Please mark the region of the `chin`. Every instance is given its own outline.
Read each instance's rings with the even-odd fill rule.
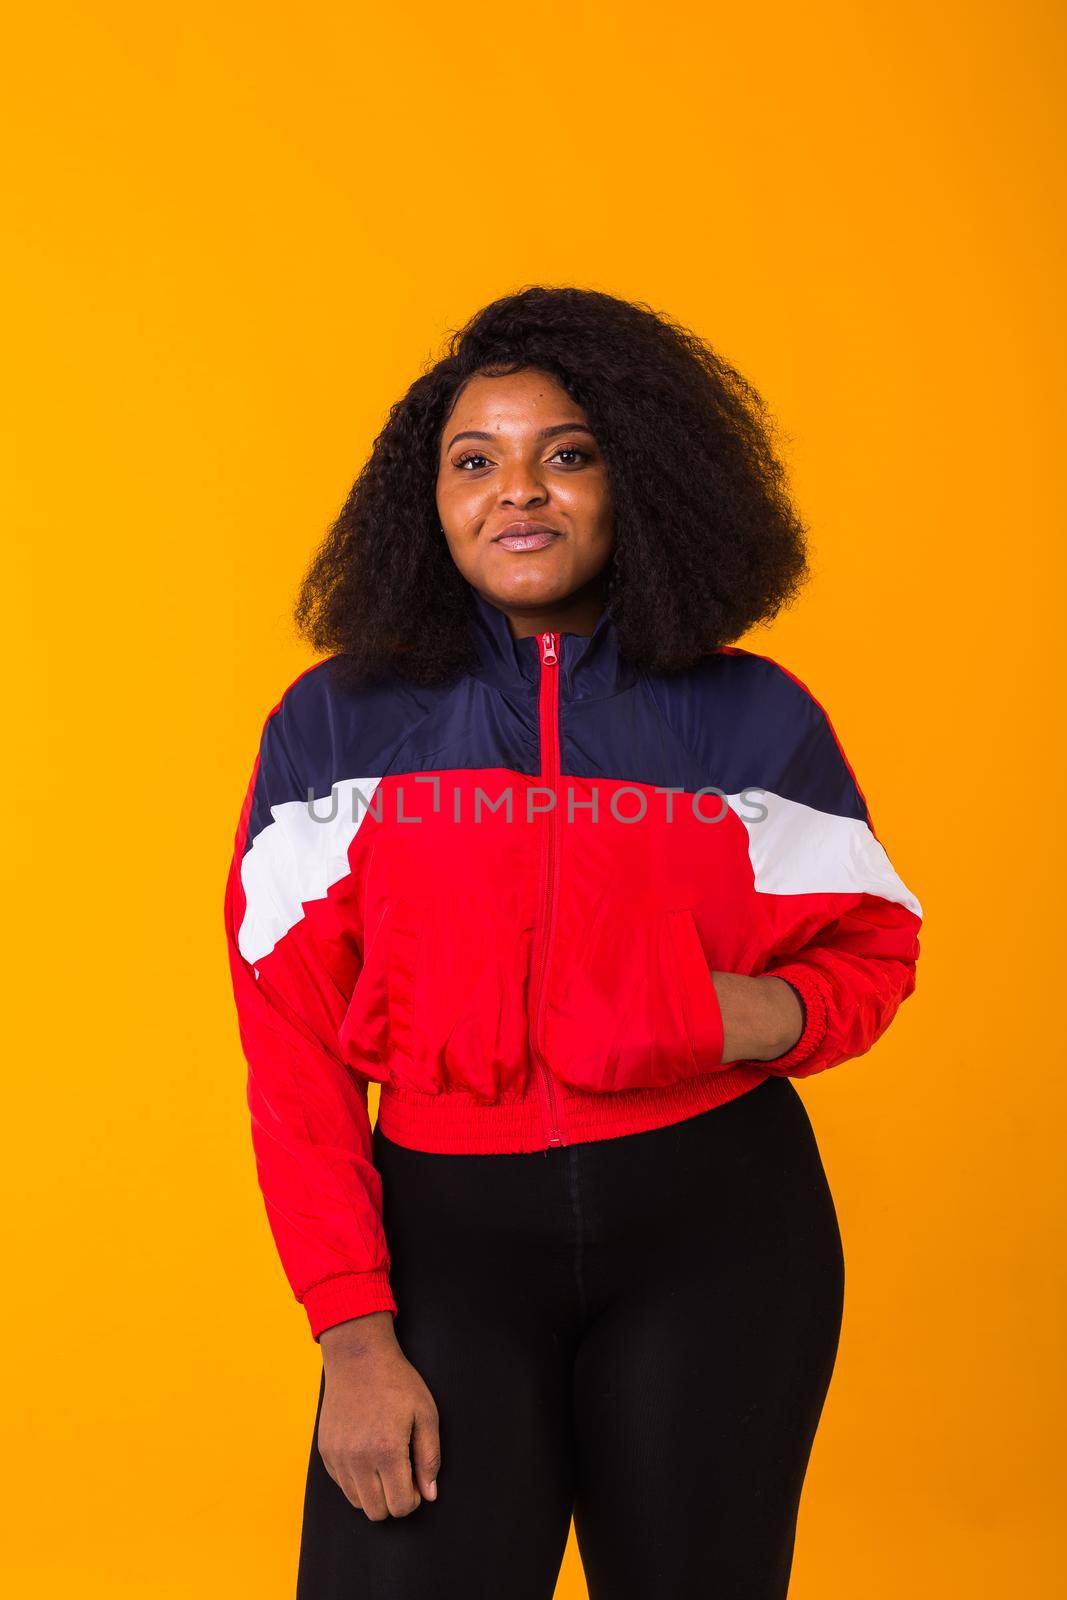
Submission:
[[[490,594],[498,605],[536,609],[559,603],[569,595],[573,586],[557,583],[551,584],[520,584],[504,586]]]
[[[515,572],[505,575],[498,570],[478,584],[482,591],[497,604],[534,607],[557,602],[567,596],[575,586],[569,575],[556,572]],[[512,557],[517,563],[530,557]]]

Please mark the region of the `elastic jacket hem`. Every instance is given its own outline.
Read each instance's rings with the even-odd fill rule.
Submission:
[[[458,1093],[423,1095],[388,1083],[382,1086],[377,1120],[383,1134],[393,1142],[431,1154],[505,1154],[543,1151],[546,1147],[543,1108],[534,1084],[524,1099],[489,1103]],[[723,1104],[761,1083],[771,1073],[754,1063],[738,1063],[719,1070],[660,1087],[585,1093],[556,1086],[559,1144],[568,1144],[620,1136],[657,1128]]]

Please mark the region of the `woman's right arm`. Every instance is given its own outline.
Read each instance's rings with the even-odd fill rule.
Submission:
[[[366,1082],[348,1068],[338,1048],[338,1033],[360,967],[359,945],[336,912],[344,884],[315,893],[315,828],[306,803],[310,784],[293,693],[309,676],[304,673],[267,717],[239,819],[225,892],[226,938],[241,1041],[247,1064],[246,1093],[258,1179],[280,1262],[323,1353],[326,1388],[319,1428],[319,1447],[328,1469],[351,1501],[375,1520],[415,1509],[422,1495],[434,1499],[438,1449],[436,1409],[428,1390],[395,1341],[389,1254],[382,1225],[380,1177],[373,1162]]]

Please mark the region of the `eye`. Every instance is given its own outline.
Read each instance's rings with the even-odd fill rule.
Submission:
[[[578,467],[592,459],[592,453],[576,446],[559,446],[550,459],[554,460],[560,457],[572,458],[562,463],[569,468]],[[489,459],[484,454],[474,451],[467,451],[453,463],[458,470],[477,471],[490,464]]]

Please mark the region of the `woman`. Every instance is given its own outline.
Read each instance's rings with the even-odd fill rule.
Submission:
[[[648,308],[580,289],[531,287],[484,308],[396,406],[303,584],[297,619],[323,659],[300,676],[268,716],[237,834],[225,908],[258,1172],[280,1258],[323,1356],[306,1492],[297,1597],[551,1597],[572,1515],[592,1600],[786,1595],[802,1483],[836,1355],[843,1301],[842,1241],[812,1128],[791,1081],[866,1052],[913,989],[921,910],[876,839],[865,800],[822,707],[782,665],[730,643],[793,598],[805,573],[804,529],[788,500],[759,395],[699,338]],[[382,1085],[373,1131],[366,1106],[369,1081]]]

